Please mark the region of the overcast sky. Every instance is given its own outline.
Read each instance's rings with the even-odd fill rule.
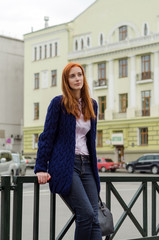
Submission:
[[[51,26],[62,23],[67,22],[72,20],[93,3],[97,0],[0,0],[0,35],[10,36],[13,37],[23,39],[23,34],[31,32],[31,27],[35,31],[44,28],[44,16],[49,16],[49,26]]]

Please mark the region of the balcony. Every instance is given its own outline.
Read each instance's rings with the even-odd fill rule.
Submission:
[[[95,88],[103,88],[104,86],[104,88],[108,87],[108,80],[106,79],[98,79],[98,80],[93,82],[94,89]]]
[[[135,111],[135,116],[138,117],[145,117],[143,116],[147,117],[150,116],[150,109],[142,109],[144,110],[139,110]]]
[[[143,72],[139,74],[136,74],[136,81],[139,83],[145,83],[152,82],[154,78],[154,73],[152,72]]]
[[[98,115],[98,119],[101,120],[105,120],[105,114],[103,113],[99,113]]]

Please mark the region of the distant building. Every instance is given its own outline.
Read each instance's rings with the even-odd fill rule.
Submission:
[[[25,35],[25,77],[24,130],[24,149],[25,153],[36,154],[37,148],[38,137],[43,128],[47,107],[51,99],[56,95],[61,93],[61,76],[62,70],[65,64],[70,61],[82,64],[85,70],[91,93],[98,103],[97,155],[111,157],[114,161],[123,163],[135,159],[144,153],[153,152],[159,152],[159,41],[159,4],[158,0],[134,0],[130,1],[124,0],[119,1],[115,0],[95,0],[97,1],[93,4],[71,22],[55,26],[50,27]]]
[[[24,41],[4,36],[0,36],[0,149],[9,149],[15,151],[21,152],[23,149],[23,99],[24,93],[23,89],[24,85],[24,73],[23,69],[24,61]]]

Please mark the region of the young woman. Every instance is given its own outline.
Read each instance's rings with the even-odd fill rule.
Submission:
[[[98,196],[100,189],[100,184],[97,166],[96,151],[96,144],[95,146],[96,136],[97,110],[97,105],[96,101],[90,98],[85,74],[82,66],[76,63],[68,63],[64,69],[62,75],[62,87],[63,95],[55,97],[50,103],[47,114],[43,131],[39,138],[37,157],[35,168],[35,172],[38,178],[39,184],[45,184],[49,179],[49,183],[51,192],[60,194],[75,212],[76,218],[75,240],[102,240],[101,232],[98,220]]]

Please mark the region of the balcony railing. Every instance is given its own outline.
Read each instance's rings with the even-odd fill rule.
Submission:
[[[143,109],[142,112],[142,116],[150,116],[150,109]]]
[[[136,110],[135,112],[135,116],[138,117],[146,116],[150,116],[150,109],[144,110],[146,109],[142,110]]]
[[[99,121],[100,120],[104,120],[106,118],[104,116],[106,115],[103,113],[99,113],[98,116]]]
[[[136,74],[136,80],[139,81],[149,80],[153,80],[154,78],[154,73],[152,72],[143,72],[139,74]]]
[[[108,83],[107,79],[99,79],[96,81],[94,81],[94,87],[106,87],[107,85],[107,81]]]

